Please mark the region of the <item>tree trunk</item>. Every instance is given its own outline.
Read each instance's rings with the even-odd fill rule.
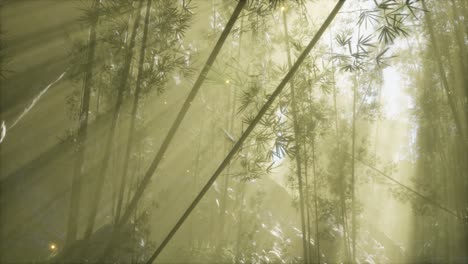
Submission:
[[[194,195],[196,195],[196,193],[198,182],[198,177],[200,169],[201,150],[203,134],[205,119],[203,116],[201,119],[201,126],[200,131],[198,135],[198,139],[197,146],[196,145],[197,152],[195,157],[195,161],[193,171],[193,179]],[[190,225],[190,248],[192,251],[194,246],[193,239],[193,235],[194,224],[195,218],[192,218]]]
[[[299,199],[301,220],[301,225],[303,248],[303,255],[304,263],[309,263],[308,250],[308,245],[306,227],[306,219],[304,205],[304,200],[302,178],[301,167],[302,161],[301,163],[300,144],[299,125],[297,119],[297,106],[295,96],[295,90],[294,85],[293,78],[291,78],[290,83],[290,88],[292,109],[293,125],[294,134],[296,145],[296,174],[298,182]],[[289,43],[289,37],[288,33],[286,16],[286,12],[287,11],[283,10],[283,21],[285,36],[285,40],[287,51],[287,57],[290,70],[292,66],[291,57]]]
[[[91,24],[89,35],[89,44],[87,56],[87,65],[83,83],[83,93],[81,109],[79,117],[79,127],[77,137],[77,158],[75,164],[74,173],[72,181],[72,186],[68,221],[66,243],[68,244],[74,241],[77,236],[77,224],[79,217],[80,199],[81,195],[85,146],[87,137],[88,121],[93,74],[93,69],[95,57],[95,53],[97,42],[96,40],[97,36],[97,25],[99,18],[99,8],[100,0],[94,0],[92,7],[93,11],[91,12],[96,12],[95,17]]]
[[[122,104],[124,92],[126,88],[128,79],[130,72],[130,67],[133,56],[133,50],[141,16],[141,12],[143,7],[143,0],[140,0],[137,12],[129,45],[127,47],[125,60],[121,78],[118,88],[117,100],[112,117],[109,133],[105,147],[103,164],[98,175],[98,181],[96,185],[96,189],[94,194],[92,208],[88,219],[87,228],[85,234],[85,238],[89,238],[93,231],[98,207],[102,196],[102,191],[107,170],[109,166],[110,159],[114,138]]]
[[[305,192],[306,220],[307,240],[308,258],[309,256],[308,262],[310,263],[314,263],[313,260],[312,252],[311,235],[310,216],[311,212],[310,203],[310,199],[309,194],[310,192],[308,180],[308,161],[309,161],[308,157],[306,141],[306,135],[304,135],[302,139],[303,139],[304,159],[304,172],[305,188]],[[308,131],[304,133],[308,133],[310,131]]]
[[[225,212],[227,207],[228,197],[228,190],[230,182],[230,166],[228,166],[226,170],[223,188],[222,197],[220,208],[220,223],[218,235],[220,240],[218,243],[216,251],[216,255],[219,256],[220,251],[224,245],[224,240]],[[229,93],[226,106],[229,116],[226,120],[226,125],[228,133],[232,133],[233,129],[233,124],[235,116],[235,106],[236,98],[234,97],[232,103],[231,97],[233,96]],[[232,142],[226,139],[225,140],[225,148],[223,154],[227,152],[228,148],[232,147]]]
[[[120,216],[124,195],[125,186],[127,185],[128,171],[130,160],[130,156],[133,148],[135,133],[136,120],[138,109],[140,97],[141,90],[141,86],[143,79],[143,67],[145,59],[149,24],[150,19],[150,15],[152,0],[147,0],[144,28],[143,31],[143,36],[141,46],[136,85],[130,123],[129,134],[127,142],[127,146],[125,154],[122,177],[120,183],[119,193],[115,218],[115,223],[118,223]]]
[[[241,193],[240,198],[239,215],[239,219],[238,228],[236,236],[235,257],[235,263],[240,263],[240,258],[242,241],[243,223],[243,208],[245,192],[246,185],[245,187],[245,182],[239,182],[240,187],[237,188],[239,188]]]
[[[356,124],[356,105],[357,93],[359,86],[359,81],[356,79],[356,83],[353,88],[353,95],[352,130],[352,150],[351,157],[352,155],[351,162],[351,190],[352,188],[351,196],[351,200],[352,206],[351,204],[352,220],[351,218],[352,224],[352,262],[355,263],[356,261],[356,209],[355,202],[356,204],[355,197],[355,146]]]
[[[456,103],[453,97],[453,90],[449,87],[448,82],[440,54],[437,42],[434,31],[433,23],[432,18],[430,12],[425,12],[425,15],[424,15],[432,46],[433,47],[434,57],[437,63],[437,65],[442,84],[454,119],[457,130],[464,144],[468,144],[468,142],[465,131],[463,129],[462,124],[459,117],[456,106]],[[428,10],[426,4],[426,0],[421,0],[422,5],[424,10]]]
[[[315,150],[315,137],[313,137],[312,140],[312,163],[314,179],[313,187],[314,189],[314,199],[315,219],[315,225],[316,241],[316,245],[317,263],[320,264],[321,262],[320,244],[319,225],[318,203],[318,195],[317,190],[318,192],[317,183],[316,163]]]
[[[343,174],[341,170],[340,164],[337,164],[337,173],[339,178],[338,183],[339,181],[339,201],[341,216],[341,222],[343,229],[343,247],[345,254],[345,258],[348,263],[350,259],[350,251],[348,239],[347,222],[346,211],[345,194],[343,182],[344,182],[344,178]],[[336,146],[338,153],[341,153],[340,137],[338,121],[337,96],[335,76],[335,68],[332,60],[332,68],[333,90],[333,99],[335,119]],[[331,53],[333,53],[333,43],[332,36],[330,36]]]

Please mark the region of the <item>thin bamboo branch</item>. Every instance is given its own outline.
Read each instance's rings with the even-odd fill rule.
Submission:
[[[382,171],[367,163],[359,159],[355,158],[355,160],[359,162],[377,172],[382,176],[386,178],[396,184],[414,194],[423,200],[441,210],[453,216],[457,219],[462,221],[463,219],[459,218],[459,216],[453,211],[435,201],[428,197],[423,195],[419,192],[408,186],[389,176]]]

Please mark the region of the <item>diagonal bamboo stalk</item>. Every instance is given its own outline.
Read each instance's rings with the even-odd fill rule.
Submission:
[[[426,202],[447,213],[453,216],[458,220],[462,220],[458,215],[457,213],[442,205],[428,197],[424,195],[410,187],[402,183],[386,174],[382,171],[371,165],[359,159],[355,158],[353,158],[357,161],[358,161],[364,165],[380,174],[380,175],[396,184],[412,193],[420,198]]]
[[[247,138],[282,91],[286,85],[291,79],[310,52],[314,47],[333,20],[346,1],[347,0],[339,0],[336,5],[318,31],[286,75],[264,105],[260,110],[252,122],[236,143],[220,165],[208,181],[203,188],[178,221],[159,246],[146,263],[149,264],[153,263],[178,230],[201,200],[224,169],[230,162],[233,157],[240,149],[244,142]]]

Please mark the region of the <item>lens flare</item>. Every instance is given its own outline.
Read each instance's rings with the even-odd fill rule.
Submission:
[[[52,251],[56,251],[57,249],[57,245],[54,243],[50,243],[49,246],[49,250]]]

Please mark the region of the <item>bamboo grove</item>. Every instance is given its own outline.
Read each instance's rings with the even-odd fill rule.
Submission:
[[[468,8],[465,0],[310,0],[147,0],[13,1],[0,2],[0,75],[1,93],[0,184],[1,263],[466,263],[468,259],[468,59]],[[26,15],[35,7],[38,13]]]

